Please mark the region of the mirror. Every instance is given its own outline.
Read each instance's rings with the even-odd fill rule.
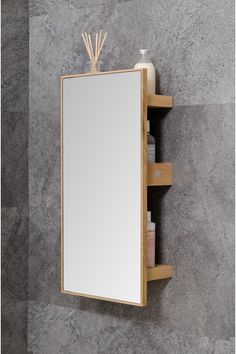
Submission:
[[[144,103],[143,70],[128,70],[117,72],[66,76],[62,77],[62,223],[62,292],[66,293],[143,306],[146,302],[146,289],[145,268],[143,256],[144,240],[144,229],[146,221],[146,185],[144,169],[144,120],[145,108]]]

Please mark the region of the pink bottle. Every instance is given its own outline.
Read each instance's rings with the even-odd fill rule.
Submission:
[[[151,213],[152,212],[148,211],[147,216],[147,267],[154,267],[155,265],[155,223],[151,222]]]

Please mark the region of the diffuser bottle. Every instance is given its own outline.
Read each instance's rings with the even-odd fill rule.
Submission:
[[[148,119],[147,124],[147,137],[148,153],[148,163],[155,163],[155,139],[150,133],[150,123]]]
[[[147,216],[147,267],[154,267],[155,265],[155,223],[151,222],[151,213],[152,212],[148,211]]]
[[[147,78],[148,94],[150,94],[155,95],[156,91],[156,73],[155,68],[153,64],[149,58],[148,52],[150,52],[146,49],[141,49],[140,52],[140,57],[139,61],[135,64],[134,68],[136,69],[145,68],[147,69]]]

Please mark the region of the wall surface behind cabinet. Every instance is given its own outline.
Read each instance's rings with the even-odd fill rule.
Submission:
[[[1,331],[1,349],[4,354],[27,353],[27,310],[28,288],[28,243],[29,239],[28,230],[28,156],[29,114],[29,93],[28,89],[29,81],[29,21],[28,0],[2,0],[1,17],[2,49],[1,54],[1,127],[2,143],[1,208],[2,233],[1,238],[1,310],[2,314]]]
[[[29,257],[29,317],[28,330],[29,350],[36,354],[86,353],[123,354],[173,354],[226,354],[233,353],[234,314],[234,263],[233,259],[234,233],[233,217],[234,205],[233,180],[234,78],[234,0],[185,1],[175,0],[132,0],[128,1],[104,0],[30,0],[30,81],[29,186],[30,222]],[[131,68],[136,61],[138,49],[148,47],[158,72],[161,93],[173,95],[176,107],[164,118],[160,120],[152,114],[151,119],[151,128],[161,149],[158,154],[162,160],[174,162],[174,186],[164,192],[154,189],[149,191],[149,207],[158,226],[159,261],[174,264],[174,278],[169,281],[152,282],[148,288],[148,308],[138,308],[82,298],[62,295],[60,289],[60,79],[61,74],[84,72],[87,59],[80,35],[81,31],[94,32],[103,27],[109,34],[102,56],[103,70]]]

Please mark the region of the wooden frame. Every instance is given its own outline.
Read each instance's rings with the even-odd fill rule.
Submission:
[[[65,294],[80,296],[97,299],[138,306],[147,306],[147,277],[146,254],[146,242],[147,220],[147,138],[146,140],[147,132],[147,73],[146,69],[131,69],[129,70],[112,71],[108,72],[90,73],[75,75],[66,75],[61,77],[61,292]],[[141,290],[140,288],[141,299],[140,303],[128,302],[115,299],[96,296],[80,293],[76,293],[64,290],[64,149],[63,126],[63,117],[64,113],[63,108],[63,83],[65,79],[75,78],[79,77],[99,75],[110,75],[120,73],[125,73],[128,72],[140,72],[141,84],[141,130],[142,128],[141,137],[142,137],[140,154],[141,162],[141,184],[140,182],[141,190],[141,223],[140,227],[141,233],[141,265],[140,263],[141,270],[140,274],[141,280]]]

